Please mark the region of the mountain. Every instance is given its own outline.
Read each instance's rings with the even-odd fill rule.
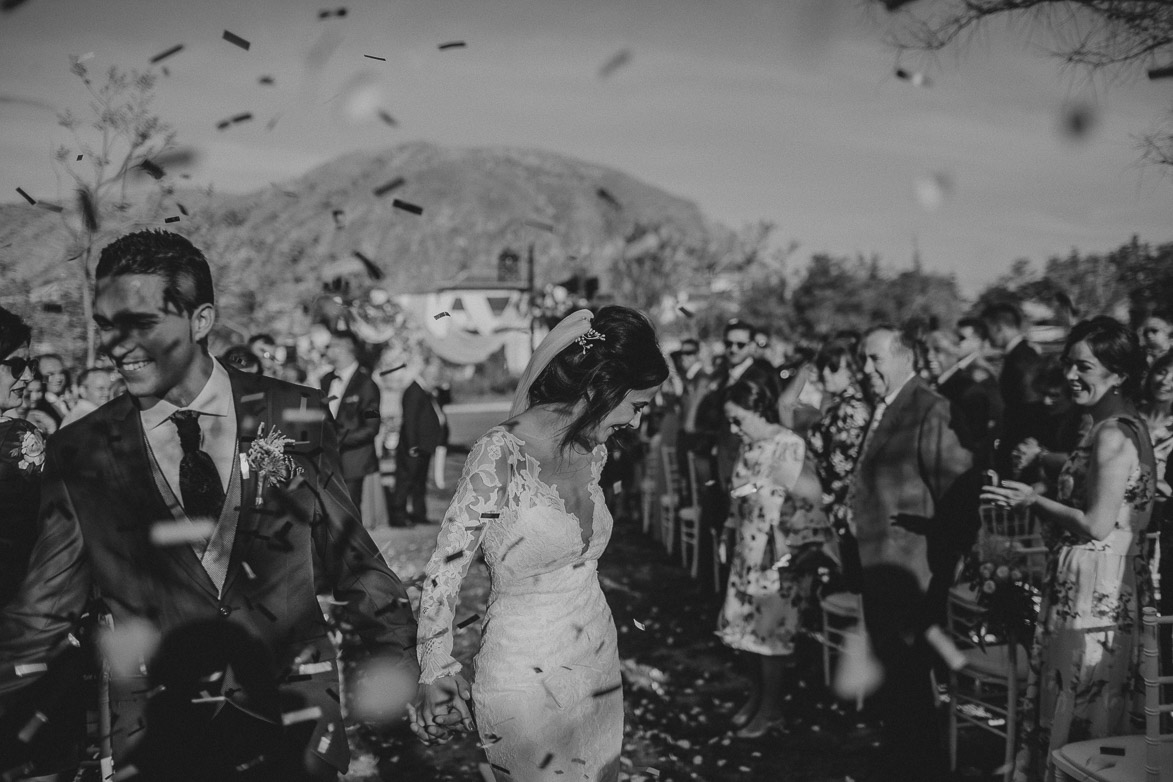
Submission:
[[[99,245],[126,231],[144,227],[164,227],[189,236],[209,256],[220,291],[235,299],[231,311],[245,329],[266,321],[293,303],[306,303],[321,287],[322,267],[361,252],[386,274],[380,285],[393,293],[421,292],[460,278],[496,279],[498,254],[509,248],[522,257],[521,280],[528,247],[533,244],[538,286],[584,272],[601,276],[606,291],[608,270],[638,226],[652,226],[698,246],[730,232],[705,218],[696,205],[618,171],[549,152],[511,148],[452,149],[416,141],[383,151],[347,153],[294,179],[242,195],[177,190],[165,199],[149,198],[123,215],[106,219]],[[0,303],[27,309],[30,294],[40,302],[60,302],[75,317],[78,291],[76,266],[64,260],[76,253],[58,215],[23,203],[0,205]],[[166,225],[164,218],[181,215],[178,203],[190,214]],[[75,219],[73,204],[66,204],[66,219]],[[406,210],[413,205],[423,209],[418,215]]]

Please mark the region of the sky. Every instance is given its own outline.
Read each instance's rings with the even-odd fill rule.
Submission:
[[[916,245],[925,269],[953,274],[970,297],[1023,257],[1040,267],[1050,256],[1112,250],[1135,235],[1151,243],[1173,241],[1173,177],[1141,162],[1136,138],[1155,129],[1173,104],[1173,81],[1149,82],[1141,72],[1109,81],[1066,70],[1047,52],[1051,43],[1024,24],[995,24],[964,45],[927,59],[901,54],[889,43],[896,18],[866,0],[301,0],[28,0],[0,18],[0,201],[19,201],[15,188],[52,200],[68,190],[52,163],[52,150],[71,141],[51,109],[86,110],[86,92],[69,70],[70,55],[83,56],[94,73],[112,66],[160,72],[155,108],[177,130],[179,145],[197,150],[191,183],[242,193],[288,179],[341,154],[421,140],[454,147],[537,147],[621,170],[698,204],[707,215],[735,229],[762,220],[776,224],[779,243],[797,242],[796,268],[814,253],[879,255],[890,268],[908,267]],[[1061,131],[1065,106],[1088,104],[1096,119],[1089,134],[1075,140]],[[930,86],[918,86],[894,75],[898,67],[927,76]],[[216,123],[244,111],[255,117],[220,132]],[[631,57],[604,78],[600,68],[623,50]],[[251,42],[247,52],[221,38],[225,29]],[[152,67],[151,57],[179,43],[185,49]],[[377,119],[380,108],[396,118],[396,128]]]

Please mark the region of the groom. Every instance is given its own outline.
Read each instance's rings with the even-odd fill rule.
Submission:
[[[331,589],[340,620],[352,627],[364,652],[394,661],[411,683],[419,677],[414,650],[416,627],[405,591],[362,527],[340,471],[336,434],[319,393],[287,382],[236,372],[210,357],[206,344],[217,315],[210,269],[202,253],[185,238],[164,231],[144,231],[122,237],[103,249],[96,271],[94,314],[102,347],[126,382],[128,392],[55,435],[46,457],[41,522],[56,554],[40,560],[43,613],[57,616],[76,607],[92,585],[113,616],[115,631],[145,620],[163,635],[196,622],[226,622],[263,644],[287,695],[292,692],[302,707],[297,721],[312,723],[304,766],[304,779],[335,779],[350,763],[339,701],[337,655],[315,593],[315,580]],[[256,718],[260,733],[294,719],[275,700],[249,699],[229,670],[204,678],[212,702],[191,736],[216,736],[235,752],[263,757],[264,748],[248,747],[250,731],[224,727]],[[129,673],[111,676],[114,762],[125,767],[136,742],[165,731],[141,720],[145,707],[160,700],[134,665]],[[289,438],[274,442],[269,460],[258,458],[262,429],[272,444],[274,428]],[[65,630],[49,619],[43,633]]]

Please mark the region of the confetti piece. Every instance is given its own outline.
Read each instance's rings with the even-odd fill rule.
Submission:
[[[555,228],[552,224],[542,221],[534,219],[526,219],[522,221],[524,225],[553,234],[555,232]]]
[[[150,60],[150,64],[156,64],[176,54],[184,49],[184,44],[178,44],[154,56]]]
[[[1111,756],[1126,756],[1126,748],[1124,747],[1101,746],[1099,749],[1099,754]]]
[[[154,179],[159,180],[165,176],[165,171],[160,166],[148,159],[145,159],[137,166]]]
[[[616,209],[622,208],[619,202],[606,188],[599,187],[596,192],[597,196]]]
[[[456,560],[463,558],[465,555],[463,551],[459,551],[449,555],[445,559],[445,564],[450,563]]]
[[[621,480],[618,480],[613,483],[612,490],[613,494],[618,494],[622,492],[623,485]]]
[[[380,110],[376,113],[383,122],[392,127],[397,127],[397,122],[386,110]]]
[[[49,669],[46,663],[27,663],[14,666],[15,675],[21,677],[37,673],[45,672]]]
[[[150,532],[150,539],[153,545],[161,547],[207,542],[215,528],[215,523],[207,518],[198,520],[159,522],[152,525]]]
[[[278,618],[267,607],[260,603],[256,603],[255,609],[262,613],[265,617],[271,621],[276,622]]]
[[[42,711],[36,711],[33,716],[24,726],[18,735],[18,739],[23,743],[27,744],[31,742],[36,734],[43,726],[49,722],[48,718]]]
[[[912,72],[902,68],[897,68],[895,72],[896,77],[906,81],[918,87],[931,87],[932,83],[930,79],[922,73],[918,72]]]
[[[495,763],[491,763],[490,765],[492,769],[503,773],[508,776],[511,776],[511,772],[506,768]]]
[[[332,17],[337,17],[341,18],[346,17],[348,12],[344,6],[332,11],[328,9],[320,11],[318,17],[320,19],[324,19]]]
[[[314,706],[294,711],[288,712],[282,714],[282,725],[286,726],[300,722],[319,719],[322,716],[321,707]]]
[[[451,49],[462,48],[466,48],[466,42],[462,41],[455,41],[451,42],[445,43],[439,45],[438,48],[442,51]]]
[[[450,317],[450,313],[446,311],[437,314],[433,316],[435,320],[439,320],[445,317]]]
[[[246,562],[242,562],[242,566],[245,572],[246,576],[249,580],[256,580],[257,577],[251,566]]]
[[[265,86],[275,86],[275,81],[274,77],[268,75],[264,75],[258,78],[258,83]]]
[[[83,156],[82,154],[78,154],[75,162],[78,162],[82,160]]]
[[[209,695],[190,699],[192,704],[206,703],[215,703],[224,702],[228,699],[224,695],[214,696]]]
[[[694,316],[694,313],[688,308],[682,305],[677,308],[684,316],[690,318]]]
[[[734,488],[730,492],[730,496],[734,498],[739,498],[751,495],[759,490],[759,487],[754,483],[747,483]]]
[[[65,210],[59,205],[44,201],[40,201],[36,205],[43,209],[57,213],[61,213]]]
[[[1167,65],[1162,67],[1151,69],[1147,71],[1147,75],[1150,80],[1158,80],[1173,77],[1173,65]]]
[[[333,699],[337,702],[340,702],[340,697],[338,693],[335,689],[331,688],[327,688],[326,693]]]
[[[495,519],[500,518],[501,513],[497,512],[489,512],[480,514],[480,519]]]
[[[379,61],[386,62],[386,58],[364,54],[363,56],[366,58]]]
[[[362,262],[367,273],[371,278],[377,281],[383,279],[385,275],[382,269],[375,264],[371,259],[358,250],[353,250],[352,255]]]
[[[407,364],[401,364],[399,365],[379,372],[379,376],[384,376],[395,372],[405,368]]]
[[[394,199],[392,203],[392,207],[417,215],[422,215],[423,211],[423,208],[417,205],[397,199]]]
[[[304,675],[311,675],[328,672],[334,669],[331,661],[323,661],[321,662],[301,664],[298,668],[298,673]]]
[[[463,629],[479,620],[481,616],[478,614],[473,614],[473,615],[463,620],[457,624],[457,629]]]
[[[381,197],[403,185],[406,180],[402,177],[396,177],[396,178],[374,189],[373,194],[378,197]]]
[[[164,223],[172,223],[180,221],[181,218],[178,216],[173,216],[165,219]]]
[[[632,52],[628,49],[623,49],[616,53],[603,64],[600,69],[598,75],[600,79],[606,79],[625,65],[629,63],[632,57]]]
[[[183,216],[189,216],[189,212],[183,204],[177,202],[176,205],[178,209]]]
[[[287,422],[296,423],[313,423],[325,420],[326,412],[321,409],[309,409],[303,410],[290,408],[282,411],[282,420]]]
[[[31,205],[36,205],[37,201],[30,196],[21,188],[17,186],[16,191]]]
[[[642,631],[646,629],[644,624],[637,620],[633,619],[633,623],[636,628]]]
[[[272,131],[280,118],[280,114],[273,116],[266,125],[266,131]],[[296,193],[290,193],[286,191],[283,191],[284,194],[291,197],[296,197]]]
[[[592,697],[596,698],[605,696],[622,688],[622,684],[621,682],[614,685],[600,689],[592,693]]]
[[[224,30],[223,35],[223,40],[227,41],[245,50],[249,50],[251,45],[249,41],[227,30]]]

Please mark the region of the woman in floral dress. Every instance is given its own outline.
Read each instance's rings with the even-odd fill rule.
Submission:
[[[1058,499],[1043,498],[1028,484],[1011,481],[983,490],[983,501],[1032,506],[1040,519],[1050,552],[1042,605],[1032,649],[1022,740],[1015,771],[1015,780],[1055,779],[1051,752],[1069,743],[1133,732],[1130,717],[1137,668],[1134,636],[1141,607],[1151,604],[1150,581],[1142,545],[1152,508],[1155,482],[1153,450],[1146,427],[1129,398],[1138,391],[1146,362],[1134,332],[1111,318],[1099,317],[1075,325],[1068,338],[1062,357],[1073,400],[1089,412],[1094,424],[1064,466],[1058,481]]]
[[[822,487],[823,506],[838,540],[840,565],[848,589],[859,592],[860,567],[856,542],[850,531],[847,497],[862,441],[871,415],[871,408],[865,400],[858,381],[858,370],[852,345],[841,341],[832,341],[821,349],[815,361],[824,390],[831,401],[820,419],[807,434],[808,450]]]
[[[755,678],[748,700],[732,720],[739,738],[760,738],[782,720],[781,682],[788,657],[792,656],[805,596],[799,577],[785,565],[807,546],[823,547],[829,536],[829,526],[821,510],[821,491],[814,471],[803,471],[805,448],[802,438],[779,424],[775,394],[766,386],[743,378],[726,391],[725,414],[733,430],[743,439],[732,480],[732,509],[726,527],[736,534],[725,601],[718,620],[717,634],[725,644],[752,657],[746,666]]]

